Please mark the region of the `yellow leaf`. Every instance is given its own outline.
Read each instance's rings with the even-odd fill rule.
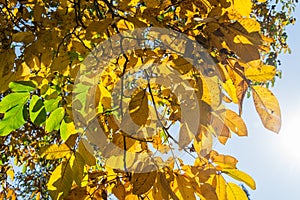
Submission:
[[[227,199],[230,200],[248,200],[248,198],[244,191],[243,192],[242,188],[237,185],[233,183],[229,182],[226,186]]]
[[[178,191],[174,193],[178,196],[180,200],[181,199],[196,200],[196,198],[194,194],[194,188],[192,186],[190,181],[182,175],[178,175],[175,180],[173,184],[174,191]]]
[[[188,73],[193,67],[193,65],[185,59],[181,57],[178,58],[173,60],[170,64],[170,66],[178,71],[179,73],[184,74]]]
[[[68,194],[71,188],[73,180],[73,175],[72,170],[68,162],[63,162],[59,165],[58,165],[52,173],[49,180],[47,184],[47,188],[49,192],[52,199],[54,200],[61,199]]]
[[[170,199],[169,196],[171,196],[171,199],[178,200],[180,199],[175,195],[175,194],[171,188],[169,184],[167,179],[166,178],[165,174],[164,174],[160,172],[158,174],[157,182],[159,187],[158,188],[159,191],[163,198],[164,199]]]
[[[100,92],[100,102],[104,107],[105,108],[111,108],[111,93],[101,84],[99,85],[98,85]]]
[[[264,82],[273,80],[273,79],[276,74],[276,69],[274,66],[268,65],[264,65],[260,66],[252,66],[248,68],[245,69],[245,76],[252,81],[260,82]]]
[[[111,18],[107,18],[99,21],[93,21],[88,25],[87,30],[86,29],[87,34],[90,34],[95,35],[96,34],[105,32],[109,25],[112,23],[113,19]]]
[[[41,148],[41,150],[39,152],[40,156],[43,157],[48,160],[53,160],[62,158],[67,157],[71,155],[72,151],[66,144],[64,144],[58,145],[55,144]]]
[[[87,140],[83,139],[79,142],[78,151],[78,153],[82,156],[86,164],[90,165],[91,166],[96,164],[96,160],[94,156],[93,155],[93,150],[91,146],[90,145]]]
[[[214,115],[212,115],[212,119],[211,126],[212,126],[219,141],[224,145],[231,136],[230,130],[229,129],[220,118]]]
[[[129,109],[130,115],[134,123],[140,126],[144,125],[146,122],[148,118],[149,112],[148,101],[148,97],[146,91],[147,90],[140,90],[135,94],[133,95],[129,104]]]
[[[251,41],[250,42],[248,38],[242,35],[236,35],[233,40],[234,43],[237,43],[248,44],[252,45],[253,43]]]
[[[213,162],[223,168],[235,169],[236,167],[236,165],[238,161],[237,159],[231,156],[227,155],[218,154],[217,152],[213,151],[212,151],[211,155]]]
[[[77,152],[76,153],[72,155],[69,161],[70,166],[72,170],[73,175],[75,175],[74,178],[75,181],[78,186],[81,186],[81,183],[83,179],[83,174],[84,170],[85,162],[82,156]]]
[[[225,90],[230,97],[233,102],[237,104],[238,102],[237,93],[236,88],[232,80],[231,79],[227,79],[225,83],[222,83],[222,85]]]
[[[117,27],[121,30],[132,30],[134,28],[134,24],[130,22],[123,19],[119,20],[117,23]]]
[[[250,18],[243,18],[239,20],[238,21],[248,33],[259,32],[260,32],[261,28],[259,23],[254,19]]]
[[[217,80],[213,77],[201,77],[202,85],[202,87],[200,92],[202,93],[202,100],[206,103],[210,105],[213,109],[217,109],[221,103],[221,93],[219,85]]]
[[[148,169],[154,169],[154,171],[151,171],[147,173],[134,173],[131,180],[133,187],[133,191],[132,189],[133,194],[140,195],[146,193],[153,185],[156,179],[157,173],[156,168],[153,166],[149,165],[145,167],[144,171],[148,171]]]
[[[216,193],[218,197],[218,200],[227,200],[226,197],[226,182],[222,175],[218,175],[220,174],[217,175],[214,177],[216,182]]]
[[[199,157],[204,157],[208,155],[212,149],[213,143],[213,141],[212,134],[208,132],[209,131],[205,129],[207,128],[201,127],[201,133],[199,137],[200,141],[194,140],[194,147]]]
[[[248,185],[251,189],[255,190],[256,188],[256,184],[252,177],[247,174],[246,173],[236,169],[222,169],[222,172],[227,174],[233,178],[237,180],[241,181]]]
[[[231,0],[232,6],[230,8],[236,11],[241,15],[245,17],[249,17],[252,9],[252,1],[250,0]]]
[[[6,171],[6,174],[10,177],[11,181],[14,181],[14,171],[11,167],[10,169]]]
[[[231,131],[235,133],[239,136],[247,136],[248,134],[247,128],[243,120],[238,114],[231,110],[227,109],[223,110],[222,109],[219,113],[220,117],[224,120],[225,125],[229,127]]]
[[[187,123],[182,123],[184,124],[181,124],[179,136],[178,146],[179,144],[180,148],[184,148],[189,144],[190,144],[194,137],[193,133],[191,132],[189,127],[188,127]]]
[[[264,87],[260,86],[253,86],[252,89],[253,98],[256,109],[261,119],[264,126],[268,129],[274,132],[278,133],[281,127],[281,113],[278,101],[271,91],[268,89]]]
[[[139,197],[138,196],[133,194],[129,194],[128,196],[127,194],[125,200],[139,200]]]
[[[125,200],[125,198],[126,194],[124,185],[121,183],[122,182],[118,180],[116,184],[112,189],[112,193],[120,200]]]

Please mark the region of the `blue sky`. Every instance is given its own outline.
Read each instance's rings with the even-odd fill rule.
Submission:
[[[288,28],[288,36],[289,34],[288,44],[292,50],[292,54],[285,54],[280,56],[283,65],[279,67],[283,72],[283,78],[276,81],[275,87],[271,89],[279,101],[281,107],[282,117],[282,127],[279,134],[272,133],[263,127],[259,117],[256,113],[252,98],[246,100],[244,104],[244,110],[243,117],[248,127],[249,136],[242,138],[235,137],[226,144],[225,148],[218,144],[216,146],[220,153],[233,155],[239,160],[238,167],[239,169],[248,173],[255,179],[257,186],[255,191],[249,190],[252,200],[277,200],[281,199],[294,200],[299,200],[300,192],[300,100],[300,38],[300,13],[299,8],[294,15],[298,20],[295,25]]]

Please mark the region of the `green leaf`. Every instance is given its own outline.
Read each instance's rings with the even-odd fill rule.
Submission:
[[[41,148],[40,152],[39,150],[39,154],[42,158],[43,157],[48,160],[54,160],[62,158],[69,156],[72,152],[68,145],[64,144],[58,145],[55,144]]]
[[[76,131],[74,123],[71,119],[70,117],[67,116],[63,118],[65,119],[61,122],[60,129],[60,134],[61,138],[65,141],[73,134],[76,134]]]
[[[25,106],[24,106],[27,102],[29,98],[29,93],[23,94],[25,93],[20,93],[23,95],[12,95],[18,93],[14,93],[6,96],[0,104],[0,106],[1,112],[5,111],[4,117],[0,122],[0,136],[5,136],[11,133],[13,130],[18,129],[25,123],[28,115],[28,112]],[[15,99],[15,98],[19,98],[20,99]],[[8,101],[11,100],[11,102]]]
[[[12,93],[5,96],[0,103],[0,113],[4,113],[13,107],[14,107],[21,104],[24,105],[27,101],[30,95],[29,93]]]
[[[45,129],[47,133],[48,133],[54,130],[58,130],[60,126],[60,124],[62,120],[64,117],[65,112],[64,108],[60,107],[56,109],[55,109],[50,115],[46,121],[46,124]]]
[[[57,108],[58,108],[59,102],[61,101],[61,97],[59,95],[57,98],[53,99],[46,100],[45,99],[44,104],[46,111],[47,112],[51,112]]]
[[[243,182],[247,185],[252,189],[255,190],[256,188],[256,184],[252,177],[247,174],[246,173],[236,169],[223,169],[222,172],[227,174],[233,178],[235,179]]]
[[[17,82],[13,82],[9,83],[9,87],[12,91],[17,92],[30,92],[36,90],[37,84],[36,82],[30,81],[15,81]]]
[[[45,109],[43,101],[37,95],[33,95],[31,101],[30,100],[30,105],[29,109],[30,117],[31,120],[34,124],[39,125],[45,122],[46,118],[46,109]]]

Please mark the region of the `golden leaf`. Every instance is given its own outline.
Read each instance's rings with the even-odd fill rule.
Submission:
[[[11,167],[10,169],[6,171],[6,174],[10,177],[11,181],[14,181],[14,171]]]
[[[224,145],[231,136],[229,128],[225,125],[224,121],[223,121],[218,117],[214,115],[213,114],[211,124],[219,141]]]
[[[151,165],[149,165],[145,167],[144,171],[154,170],[146,173],[134,173],[131,180],[133,187],[133,191],[132,189],[133,194],[140,195],[146,193],[153,185],[156,179],[157,173],[156,167]]]
[[[246,173],[236,169],[222,169],[222,172],[227,174],[233,178],[237,180],[241,181],[248,185],[251,189],[255,190],[256,188],[256,184],[252,177],[247,174]]]
[[[248,200],[248,198],[244,191],[243,192],[242,188],[237,185],[233,183],[229,182],[226,186],[226,190],[227,198],[229,200]]]
[[[250,18],[241,18],[243,19],[239,19],[238,21],[248,33],[259,32],[260,32],[261,28],[259,23],[254,19]]]
[[[178,198],[183,199],[196,200],[196,198],[194,194],[194,188],[193,188],[191,183],[187,178],[182,175],[177,175],[177,176],[174,181],[172,185],[173,187],[173,191],[178,191],[175,193]]]
[[[94,156],[93,155],[93,150],[91,146],[90,145],[87,140],[83,139],[79,142],[78,151],[78,152],[82,157],[84,159],[85,163],[91,166],[96,164],[96,160]]]
[[[52,173],[49,180],[47,184],[47,188],[49,191],[51,198],[55,200],[60,199],[61,199],[68,194],[71,188],[73,180],[73,175],[72,170],[69,164],[70,163],[65,161],[58,165]]]
[[[206,103],[210,105],[213,109],[217,109],[221,103],[221,91],[218,82],[215,77],[201,77],[202,82],[202,88],[200,88],[200,90],[202,89],[201,94],[202,92],[202,100]]]
[[[276,74],[276,69],[274,66],[268,65],[262,65],[260,66],[252,66],[245,69],[245,76],[252,81],[261,82],[272,81]]]
[[[72,151],[68,145],[64,144],[58,145],[55,144],[41,148],[41,150],[39,152],[40,156],[46,158],[44,159],[53,160],[58,159],[66,157],[69,157],[71,155]]]
[[[179,136],[178,146],[179,144],[180,148],[184,148],[189,144],[190,144],[194,137],[193,133],[191,132],[189,127],[187,123],[182,123],[184,124],[181,124]]]
[[[99,85],[98,86],[98,87],[96,91],[96,95],[97,93],[98,88],[99,88],[100,102],[102,106],[103,104],[104,108],[111,108],[111,93],[101,84]]]
[[[227,10],[231,12],[237,11],[239,14],[245,17],[249,17],[252,9],[252,1],[250,0],[231,0],[231,4],[232,4]],[[233,10],[235,11],[232,11]]]
[[[130,115],[134,123],[140,126],[144,125],[146,122],[148,118],[149,112],[148,102],[148,98],[146,90],[140,90],[135,94],[133,95],[129,104],[129,109]]]
[[[260,86],[253,86],[252,89],[252,93],[255,106],[256,110],[258,113],[264,126],[268,129],[276,133],[278,133],[281,127],[281,113],[278,101],[277,99],[270,90],[264,87]]]
[[[112,193],[120,200],[125,200],[125,198],[126,194],[124,185],[121,183],[122,182],[118,180],[114,187],[112,189]]]
[[[218,200],[227,200],[226,195],[226,182],[222,175],[219,175],[219,174],[214,177],[214,178],[216,182],[216,193],[218,197]]]
[[[225,125],[229,127],[231,131],[235,133],[240,136],[247,136],[248,134],[247,128],[243,120],[238,114],[231,110],[227,109],[223,110],[218,111],[219,116],[224,120]]]
[[[76,154],[74,154],[70,157],[69,164],[71,168],[73,174],[73,178],[77,185],[80,186],[83,179],[83,175],[84,171],[85,161],[81,155],[77,152],[74,153]]]
[[[229,96],[231,98],[232,102],[237,104],[238,102],[237,91],[235,86],[232,80],[231,79],[227,79],[225,83],[222,83],[222,85],[226,92]]]
[[[170,199],[169,196],[174,200],[179,200],[179,199],[172,190],[165,175],[161,172],[159,172],[158,175],[157,181],[159,184],[157,185],[159,185],[158,189],[161,193],[163,197],[163,199]]]
[[[214,163],[225,169],[226,168],[231,169],[235,169],[236,167],[236,165],[238,161],[237,159],[231,156],[227,155],[218,154],[217,152],[213,151],[212,150],[211,156]]]

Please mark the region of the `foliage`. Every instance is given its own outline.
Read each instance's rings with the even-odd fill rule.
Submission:
[[[239,136],[248,136],[248,131],[242,116],[244,96],[251,93],[258,114],[264,126],[275,133],[279,132],[281,124],[279,103],[268,87],[279,76],[277,55],[282,52],[290,51],[286,43],[285,26],[296,21],[290,15],[296,6],[293,0],[276,2],[261,0],[171,0],[164,1],[156,0],[118,0],[114,1],[100,0],[40,0],[18,1],[0,0],[0,100],[0,157],[1,199],[20,197],[26,199],[107,199],[111,195],[121,199],[248,199],[247,189],[228,181],[227,176],[239,181],[254,190],[256,186],[254,180],[246,173],[237,169],[237,159],[229,155],[222,155],[211,148],[216,138],[224,146],[233,133]],[[103,70],[97,80],[96,88],[90,87],[96,76],[90,68],[86,68],[86,61],[92,61],[94,49],[100,44],[108,44],[108,38],[119,37],[122,32],[127,38],[119,38],[121,49],[112,46],[105,51],[111,59],[104,65],[94,64]],[[140,40],[130,36],[140,28],[145,30],[140,39],[145,40],[144,49],[129,49]],[[163,34],[158,34],[149,39],[155,26],[171,32]],[[86,79],[76,82],[79,73],[84,71]],[[104,140],[99,135],[95,120],[105,136]],[[89,105],[95,105],[93,115],[89,115]],[[237,107],[237,112],[226,107],[228,104]],[[143,69],[147,64],[161,67]],[[158,84],[161,77],[164,84]],[[140,158],[137,154],[148,156]],[[199,44],[204,48],[196,49]],[[168,44],[165,50],[162,44]],[[182,151],[186,155],[180,158]]]

